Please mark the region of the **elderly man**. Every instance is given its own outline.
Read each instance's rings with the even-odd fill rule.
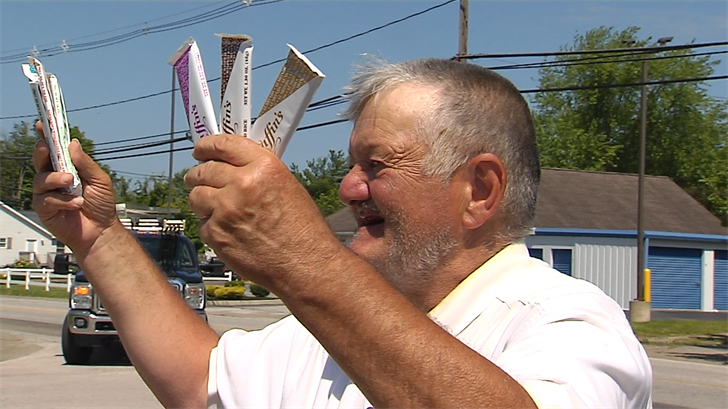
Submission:
[[[70,198],[54,190],[69,184],[71,175],[49,172],[48,149],[40,142],[33,158],[37,169],[34,206],[47,227],[70,246],[114,320],[133,364],[160,401],[168,407],[275,407],[617,407],[642,408],[651,406],[651,367],[618,305],[593,285],[563,275],[530,256],[522,240],[532,226],[540,171],[534,131],[528,106],[516,88],[504,78],[476,65],[430,59],[365,67],[352,81],[352,105],[346,115],[355,122],[350,139],[350,171],[340,185],[340,199],[352,209],[359,228],[348,250],[331,234],[313,202],[280,160],[247,139],[232,135],[205,136],[192,153],[202,163],[187,173],[190,206],[201,220],[199,233],[225,263],[276,293],[294,314],[256,333],[233,329],[220,337],[185,306],[116,218],[110,178],[73,142],[70,152],[84,182],[84,197]],[[121,265],[127,273],[114,275]]]

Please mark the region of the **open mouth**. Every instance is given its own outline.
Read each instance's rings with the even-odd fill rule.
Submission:
[[[374,226],[379,225],[384,223],[384,218],[380,216],[372,215],[368,215],[370,216],[362,217],[359,221],[359,226],[362,227]]]

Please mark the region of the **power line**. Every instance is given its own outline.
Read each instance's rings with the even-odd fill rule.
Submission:
[[[186,137],[178,138],[155,142],[140,144],[132,145],[124,147],[113,149],[98,151],[94,151],[89,154],[100,155],[113,153],[124,152],[133,150],[142,149],[158,146],[164,145],[172,143],[190,140],[190,138]]]
[[[704,77],[694,78],[676,79],[660,80],[644,82],[625,83],[617,84],[603,84],[579,86],[561,87],[541,89],[533,89],[521,90],[520,92],[524,94],[530,93],[547,92],[577,91],[582,90],[613,88],[620,88],[633,87],[645,85],[656,85],[680,83],[697,82],[728,79],[728,75],[723,75],[721,76]]]
[[[574,91],[611,88],[623,88],[640,86],[645,85],[658,85],[678,83],[698,82],[728,79],[728,75],[720,76],[661,80],[645,82],[624,83],[616,84],[604,84],[581,86],[560,87],[552,88],[519,90],[523,94],[535,93],[542,92],[553,92]],[[297,131],[312,129],[336,124],[348,121],[345,119],[338,119],[310,125],[297,128]],[[168,153],[169,150],[150,152],[139,154],[126,155],[108,158],[100,158],[97,160],[111,160]],[[174,149],[174,151],[190,150],[194,148],[192,147]],[[131,148],[127,150],[134,150],[139,148]]]
[[[166,175],[162,174],[163,175],[145,174],[132,172],[117,170],[112,170],[113,173],[118,174],[134,176],[138,176],[147,178],[162,179],[166,179],[167,177]]]
[[[207,4],[193,8],[188,10],[157,18],[145,21],[144,23],[138,23],[101,32],[100,33],[90,34],[70,39],[69,41],[73,41],[97,36],[130,28],[140,26],[146,26],[150,22],[158,21],[173,17],[179,15],[187,13],[204,8],[210,7],[211,5],[226,2],[229,0],[223,0],[218,2],[214,3]],[[6,50],[5,53],[27,52],[27,48],[16,48],[18,49]],[[49,43],[39,45],[45,47],[54,45],[58,43],[57,42],[53,43]]]
[[[305,112],[321,109],[340,104],[345,102],[345,95],[336,95],[311,103]],[[169,136],[169,132],[157,134],[107,142],[93,144],[95,148],[102,145],[116,144],[135,141]],[[146,144],[132,145],[118,149],[127,148],[142,149],[147,147],[163,145],[164,144],[189,139],[189,137],[188,137],[158,142],[151,144]],[[175,131],[174,134],[179,134],[181,133],[188,134],[189,130]],[[95,152],[95,154],[99,154],[112,153],[110,152],[105,151],[101,152]],[[256,118],[252,118],[254,123]]]
[[[341,43],[390,26],[444,6],[455,0],[448,0],[443,3],[409,15],[385,24],[364,31],[339,40],[310,49],[302,52],[304,54],[312,53]],[[88,110],[123,104],[167,94],[172,92],[172,89],[158,92],[128,99],[79,108],[66,110],[69,112],[75,112]],[[276,60],[253,67],[253,70],[266,67],[271,65],[285,61],[285,58]],[[0,117],[0,120],[17,119],[29,118],[35,115],[20,115],[16,116]],[[219,76],[208,80],[208,84],[220,80]],[[278,2],[283,0],[274,0]]]
[[[60,54],[87,51],[110,46],[129,41],[135,38],[147,35],[180,29],[199,24],[221,17],[225,16],[248,7],[247,5],[240,2],[232,2],[214,10],[210,11],[169,23],[137,29],[133,31],[104,39],[75,44],[68,44],[64,41],[61,45],[34,51],[40,56],[49,57]],[[29,52],[26,51],[8,56],[0,57],[0,64],[5,64],[25,61]],[[270,4],[278,2],[283,0],[260,0],[250,5],[250,7]]]
[[[161,154],[169,153],[171,150],[161,150],[157,151],[135,154],[118,156],[107,158],[96,158],[97,160],[102,161],[121,159],[143,156],[147,156]],[[339,119],[335,120],[300,127],[295,130],[300,131],[322,127],[332,125],[339,123],[349,121],[346,119]],[[188,146],[190,147],[178,148],[173,149],[174,152],[180,151],[191,150],[195,147],[193,146]],[[133,149],[128,149],[128,151],[137,149],[139,148],[131,148]],[[164,142],[169,144],[169,141]]]
[[[110,141],[98,143],[94,143],[94,147],[105,145],[115,144],[140,140],[150,139],[164,136],[168,136],[171,134],[168,132],[162,133],[151,135],[132,138],[122,140]],[[173,134],[187,133],[189,131],[175,131]]]
[[[472,59],[495,58],[537,57],[563,56],[574,55],[604,54],[615,53],[641,53],[660,52],[687,49],[721,46],[728,45],[728,42],[712,42],[708,43],[688,44],[683,45],[663,46],[632,48],[619,48],[595,50],[581,50],[549,52],[510,53],[474,54],[453,57],[453,59]]]
[[[558,67],[567,66],[565,67],[584,65],[590,65],[614,63],[635,62],[659,60],[715,55],[728,53],[728,51],[715,51],[710,52],[663,56],[643,57],[625,59],[620,57],[629,56],[634,56],[634,53],[626,54],[621,54],[610,56],[603,56],[589,57],[577,59],[557,60],[528,63],[514,64],[498,66],[492,66],[486,67],[492,70],[525,69]]]

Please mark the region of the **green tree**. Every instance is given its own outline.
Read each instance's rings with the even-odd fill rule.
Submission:
[[[126,178],[120,177],[115,185],[115,189],[122,188],[127,204],[167,208],[169,201],[169,184],[167,176],[161,175],[159,176],[149,176],[142,180],[138,180],[133,190],[129,191],[129,182]],[[172,175],[172,197],[171,208],[181,210],[177,217],[185,220],[185,233],[193,242],[198,252],[202,250],[205,243],[200,239],[198,231],[199,220],[190,209],[188,202],[190,190],[184,183],[184,175],[190,170],[186,168]],[[122,194],[117,190],[116,194],[118,203]]]
[[[668,176],[726,224],[728,213],[728,148],[725,143],[728,126],[728,103],[708,96],[709,83],[696,81],[648,86],[646,174]],[[543,166],[550,167],[632,173],[637,173],[639,164],[640,86],[536,93],[532,99],[532,105]],[[707,56],[694,55],[691,49],[662,51],[654,54],[621,53],[617,55],[604,53],[554,57],[539,73],[540,89],[573,88],[641,82],[642,58],[648,58],[648,79],[652,81],[708,77],[714,73],[714,68],[719,62]],[[652,38],[639,39],[639,28],[633,27],[620,31],[610,28],[601,27],[575,37],[573,45],[561,47],[565,51],[574,51],[625,48],[624,39],[635,39],[634,47],[654,46]]]
[[[0,200],[19,210],[30,210],[32,203],[32,184],[36,173],[32,163],[32,153],[37,140],[34,128],[34,122],[22,121],[14,125],[13,130],[8,134],[3,133],[0,143]],[[84,133],[77,127],[71,127],[71,139],[78,139],[85,152],[93,152],[94,144],[92,140],[85,137]]]
[[[0,144],[0,200],[18,210],[30,209],[32,197],[32,183],[35,173],[32,163],[32,152],[36,142],[36,136],[29,123],[23,122],[14,125],[13,130],[8,134],[3,134]]]
[[[341,181],[348,171],[348,159],[342,150],[338,151],[330,150],[328,156],[322,157],[307,161],[307,168],[302,170],[294,163],[291,167],[291,171],[297,179],[306,189],[317,205],[324,216],[328,216],[343,208],[344,204],[339,200],[338,193],[338,188]]]

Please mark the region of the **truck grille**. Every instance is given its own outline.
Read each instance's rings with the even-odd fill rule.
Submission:
[[[185,285],[184,281],[179,278],[170,278],[166,281],[173,287],[180,296],[184,296],[184,285]],[[99,297],[94,294],[93,297],[93,308],[92,310],[98,314],[108,315],[105,308],[103,306]]]
[[[94,307],[93,309],[96,313],[101,314],[107,315],[106,311],[101,302],[99,298],[99,297],[94,294],[93,296],[94,302]]]

